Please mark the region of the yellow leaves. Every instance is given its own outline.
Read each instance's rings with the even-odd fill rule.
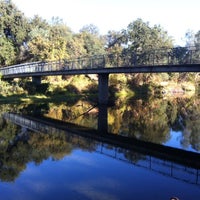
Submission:
[[[50,40],[47,38],[39,36],[38,36],[34,38],[28,43],[29,49],[32,55],[34,55],[36,61],[37,60],[59,60],[64,59],[68,57],[68,55],[66,49],[66,41],[65,39],[60,37],[55,40]]]
[[[48,56],[49,47],[47,39],[43,37],[38,36],[34,38],[28,43],[29,49],[32,55],[33,55],[37,58],[39,59],[46,60]]]

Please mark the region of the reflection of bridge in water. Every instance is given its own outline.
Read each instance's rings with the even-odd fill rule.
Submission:
[[[192,184],[200,185],[200,165],[199,161],[200,159],[200,155],[196,153],[191,152],[187,152],[183,150],[174,149],[170,147],[165,147],[160,145],[143,142],[134,139],[128,138],[121,139],[124,137],[110,134],[101,134],[97,131],[85,128],[77,125],[63,122],[46,118],[41,119],[12,113],[5,113],[4,118],[26,129],[47,134],[60,133],[65,133],[67,141],[73,144],[73,140],[80,141],[81,145],[81,139],[87,140],[88,144],[93,144],[93,149],[92,150],[99,153],[113,158],[122,161],[132,164],[139,167],[145,168],[154,172],[186,182]],[[18,135],[13,142],[14,143],[24,135]]]

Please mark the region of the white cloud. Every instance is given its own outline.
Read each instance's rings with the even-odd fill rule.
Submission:
[[[73,185],[66,186],[68,187],[72,190],[88,198],[88,199],[97,200],[119,200],[119,199],[114,191],[121,186],[120,185],[120,184],[114,180],[109,178],[103,177],[102,176],[98,182],[95,178],[95,180],[89,180],[82,182],[77,182]],[[108,189],[111,190],[109,193]],[[111,191],[113,191],[113,195],[112,193]],[[105,192],[104,190],[105,188]]]

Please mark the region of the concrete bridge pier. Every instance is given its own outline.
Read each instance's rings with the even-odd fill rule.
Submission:
[[[101,134],[106,134],[108,131],[108,114],[107,105],[99,105],[98,108],[99,112],[98,113],[98,132]]]
[[[109,75],[108,73],[104,73],[102,74],[98,74],[98,102],[100,105],[104,105],[108,104],[108,85]]]
[[[40,85],[41,83],[41,76],[33,76],[32,78],[32,82],[36,85]]]

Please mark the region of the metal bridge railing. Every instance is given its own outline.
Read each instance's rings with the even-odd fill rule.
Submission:
[[[194,64],[200,64],[200,48],[192,47],[176,47],[178,48],[164,49],[152,49],[144,51],[139,52],[127,51],[120,54],[111,54],[91,56],[89,57],[84,57],[66,61],[66,60],[53,61],[47,62],[38,62],[28,63],[16,65],[5,67],[0,69],[0,73],[4,76],[5,75],[10,75],[26,73],[49,72],[70,70],[93,69],[97,68],[120,67],[148,66],[165,65],[171,65]]]

